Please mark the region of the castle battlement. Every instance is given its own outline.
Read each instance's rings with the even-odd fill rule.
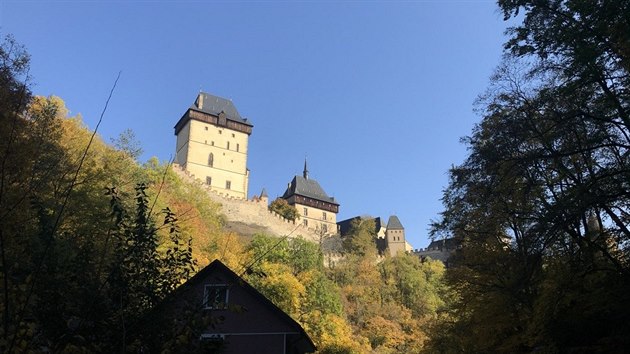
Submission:
[[[320,239],[315,229],[309,228],[300,223],[285,218],[275,212],[269,210],[267,198],[260,198],[246,199],[233,196],[218,192],[205,184],[181,166],[177,164],[173,164],[172,169],[178,176],[188,182],[202,186],[210,198],[222,206],[222,211],[229,223],[239,223],[249,225],[255,225],[259,231],[278,236],[301,237],[308,240],[316,242]]]

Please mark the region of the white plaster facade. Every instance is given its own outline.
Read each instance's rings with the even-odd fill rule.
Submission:
[[[177,137],[175,162],[181,166],[197,179],[205,183],[212,189],[223,195],[247,200],[248,193],[249,171],[247,167],[248,145],[248,139],[251,132],[251,124],[244,123],[244,119],[226,117],[223,112],[213,114],[212,110],[204,112],[204,100],[218,99],[220,103],[227,104],[238,114],[230,101],[201,93],[194,105],[189,109],[175,127]]]

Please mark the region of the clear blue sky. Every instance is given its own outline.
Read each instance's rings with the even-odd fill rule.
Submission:
[[[396,213],[406,229],[408,239],[416,249],[428,246],[428,224],[442,209],[440,199],[450,165],[462,163],[467,151],[458,139],[468,134],[479,119],[473,112],[473,101],[486,87],[493,70],[500,60],[505,25],[493,1],[20,1],[0,1],[0,32],[13,34],[31,52],[35,94],[61,96],[73,114],[80,113],[89,127],[93,129],[118,71],[123,72],[99,132],[108,141],[129,127],[134,131],[145,152],[142,161],[154,156],[165,162],[175,154],[174,125],[201,90],[233,100],[240,114],[253,122],[248,164],[251,171],[250,196],[265,187],[271,198],[281,195],[294,174],[302,172],[304,157],[308,156],[310,175],[341,204],[338,220],[365,214],[387,218]]]

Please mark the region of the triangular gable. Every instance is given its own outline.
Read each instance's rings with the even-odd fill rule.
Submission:
[[[222,317],[225,322],[215,328],[208,336],[232,335],[242,341],[248,333],[260,333],[265,336],[265,331],[272,333],[285,333],[290,336],[292,344],[299,348],[299,352],[312,352],[316,350],[314,344],[299,323],[298,323],[219,260],[216,260],[203,269],[172,293],[160,307],[170,307],[183,299],[187,301],[200,301],[200,309],[216,312],[216,317]],[[227,302],[227,310],[217,309],[208,309],[207,304],[203,305],[203,288],[214,285],[229,286],[229,292]],[[242,311],[233,311],[232,306],[243,306]]]

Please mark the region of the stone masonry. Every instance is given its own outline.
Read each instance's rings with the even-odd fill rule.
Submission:
[[[276,213],[268,210],[268,200],[266,197],[249,199],[244,199],[227,196],[211,189],[182,168],[177,164],[173,164],[173,171],[181,178],[189,183],[194,183],[202,186],[212,200],[222,205],[222,211],[228,221],[228,229],[231,225],[238,224],[243,224],[251,227],[252,230],[278,236],[301,237],[309,241],[318,242],[320,238],[315,229],[308,228],[301,223],[288,220]]]

